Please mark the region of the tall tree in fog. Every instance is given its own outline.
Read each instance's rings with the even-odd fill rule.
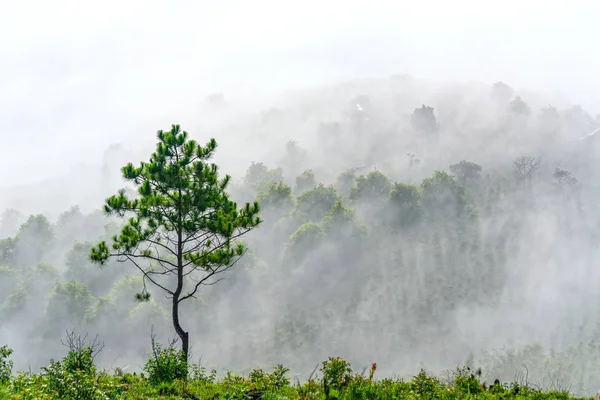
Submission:
[[[25,223],[22,224],[15,238],[15,247],[14,260],[16,265],[21,268],[32,267],[47,258],[49,252],[51,251],[55,237],[52,225],[45,216],[39,214],[30,216]]]
[[[138,187],[138,197],[133,199],[127,197],[124,190],[106,200],[104,208],[107,214],[123,217],[127,214],[131,215],[120,234],[113,237],[113,243],[110,247],[103,241],[91,250],[90,260],[103,264],[111,257],[130,262],[143,274],[144,291],[136,296],[141,300],[146,300],[150,297],[144,286],[147,280],[165,292],[172,303],[172,320],[174,328],[182,342],[182,349],[187,360],[189,352],[189,338],[180,321],[180,303],[196,296],[200,286],[217,283],[245,252],[245,245],[234,242],[261,222],[258,216],[259,207],[257,203],[247,204],[241,209],[230,199],[226,189],[230,179],[229,175],[219,180],[217,165],[207,163],[218,145],[213,138],[204,147],[189,139],[187,132],[180,130],[180,125],[173,125],[169,132],[157,132],[158,144],[148,163],[142,162],[137,168],[130,163],[122,168],[123,177]]]
[[[421,105],[423,106],[415,109],[411,116],[411,124],[413,128],[417,132],[423,134],[429,134],[434,133],[439,129],[439,124],[435,116],[433,108],[425,105]]]

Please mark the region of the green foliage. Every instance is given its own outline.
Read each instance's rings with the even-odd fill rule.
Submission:
[[[108,398],[119,398],[123,393],[126,386],[106,374],[97,372],[94,362],[94,357],[101,348],[99,349],[95,340],[89,345],[84,344],[85,340],[71,332],[67,337],[70,349],[63,359],[59,361],[51,359],[49,365],[42,368],[42,374],[20,374],[13,379],[9,388],[15,398],[22,399],[70,399],[93,400],[104,400]]]
[[[331,356],[327,361],[323,361],[320,370],[323,374],[323,383],[325,394],[328,396],[331,389],[338,391],[340,391],[349,385],[352,379],[352,371],[350,363],[340,357],[331,358]]]
[[[458,163],[450,166],[450,170],[457,178],[461,185],[465,186],[473,182],[479,181],[482,168],[480,165],[464,160],[463,160]]]
[[[282,171],[280,168],[270,170],[265,164],[252,162],[248,169],[244,178],[244,183],[247,187],[252,189],[257,193],[266,190],[271,184],[281,182],[284,180]]]
[[[33,274],[38,278],[45,279],[49,281],[55,280],[59,277],[59,273],[51,264],[41,262],[34,268]]]
[[[30,216],[24,224],[22,224],[15,238],[16,241],[14,259],[18,267],[30,267],[35,265],[44,259],[52,245],[54,238],[54,232],[51,224],[45,216],[39,214]]]
[[[14,238],[10,238],[0,239],[0,265],[14,266],[14,262],[16,250],[16,242]]]
[[[127,304],[128,299],[131,304],[134,298],[135,297],[131,294],[141,291],[143,287],[143,278],[140,276],[135,276],[128,273],[119,280],[113,285],[111,290],[109,293],[109,300],[117,304]]]
[[[60,318],[75,317],[77,321],[82,321],[86,313],[95,300],[87,285],[83,283],[75,281],[68,281],[66,282],[57,282],[54,287],[48,298],[47,310],[48,314],[53,316],[53,318]]]
[[[171,346],[164,348],[153,340],[152,342],[153,352],[152,356],[148,359],[144,367],[144,371],[148,373],[148,379],[150,384],[154,386],[158,386],[162,384],[171,384],[178,380],[183,380],[188,378],[188,366],[186,354],[182,350],[177,350]]]
[[[12,393],[25,397],[29,394],[36,394],[30,399],[37,398],[47,398],[93,400],[104,400],[107,398],[115,398],[123,393],[124,386],[113,380],[107,375],[86,372],[85,370],[75,369],[69,369],[64,362],[51,360],[50,365],[42,368],[44,375],[27,375],[23,374],[18,376],[13,383],[12,388]]]
[[[74,246],[67,254],[66,258],[65,263],[67,267],[67,272],[69,276],[75,279],[85,276],[92,271],[88,271],[86,267],[90,264],[89,255],[90,251],[92,247],[92,243],[87,243],[75,242]]]
[[[386,199],[388,198],[390,191],[390,183],[388,178],[379,171],[373,171],[366,175],[362,175],[356,178],[356,185],[351,190],[350,195],[350,199],[355,202],[367,202]]]
[[[91,262],[89,255],[93,245],[91,242],[79,242],[77,241],[66,255],[65,265],[66,269],[64,276],[71,280],[75,280],[86,284],[95,296],[106,294],[120,275],[116,273],[113,268],[112,274],[107,274],[104,268],[99,268]],[[109,268],[115,266],[111,265]]]
[[[214,369],[208,376],[204,369],[195,369],[189,379],[182,374],[185,363],[181,363],[181,378],[173,378],[173,374],[164,374],[165,380],[155,380],[142,374],[119,373],[112,375],[92,369],[69,368],[65,359],[58,361],[50,360],[50,365],[43,368],[43,374],[21,374],[13,378],[10,383],[0,381],[0,394],[5,398],[35,400],[73,399],[88,400],[125,399],[188,399],[192,398],[207,399],[294,399],[301,400],[316,399],[371,400],[430,399],[497,399],[568,400],[572,398],[567,391],[544,391],[514,382],[510,384],[495,384],[488,387],[463,370],[453,381],[445,384],[435,377],[422,370],[410,381],[387,378],[376,381],[372,378],[377,365],[371,365],[368,377],[353,373],[348,362],[336,356],[321,363],[323,376],[321,384],[311,377],[308,381],[292,386],[286,376],[290,369],[278,364],[272,373],[267,373],[260,369],[253,369],[247,377],[228,372],[219,380]],[[178,364],[176,352],[168,356],[173,360],[173,365]]]
[[[97,341],[97,336],[89,343],[86,342],[87,334],[83,336],[76,334],[75,330],[66,332],[66,343],[61,341],[69,350],[68,352],[62,361],[62,366],[67,373],[73,373],[78,371],[88,375],[96,373],[96,367],[94,361],[95,357],[105,346]]]
[[[435,394],[442,390],[442,384],[438,378],[428,375],[424,369],[421,369],[419,373],[414,377],[411,383],[411,388],[419,397],[430,399],[435,398]]]
[[[0,347],[0,384],[5,383],[9,381],[11,377],[13,364],[12,360],[10,360],[10,356],[12,355],[13,351],[12,349],[5,345],[5,346]]]
[[[413,208],[418,208],[421,195],[418,187],[414,185],[410,184],[400,183],[393,183],[390,193],[390,202],[396,206],[400,207]]]
[[[296,176],[296,180],[295,193],[302,193],[306,191],[314,188],[317,186],[316,179],[314,171],[310,170],[307,170],[297,177]]]
[[[55,227],[56,238],[59,243],[67,246],[77,240],[81,240],[83,235],[85,234],[85,225],[86,221],[78,206],[75,206],[62,213],[59,217]]]
[[[204,383],[213,384],[216,382],[217,376],[217,372],[214,368],[208,374],[206,368],[195,364],[190,367],[191,371],[190,373],[192,381],[199,381]]]
[[[9,294],[14,287],[16,280],[18,276],[16,271],[12,268],[6,265],[0,265],[0,308],[2,308],[2,303]]]
[[[0,311],[4,314],[13,314],[24,309],[29,299],[29,288],[30,282],[26,279],[21,279],[16,285],[12,292],[6,297],[0,307]]]
[[[210,271],[221,266],[232,264],[233,258],[244,253],[244,245],[231,246],[231,241],[240,229],[247,231],[261,222],[257,215],[259,208],[257,203],[238,210],[235,203],[229,199],[225,190],[230,180],[229,175],[219,181],[217,165],[207,163],[217,146],[214,138],[203,147],[188,138],[187,132],[181,131],[177,124],[168,132],[159,131],[156,152],[151,156],[149,164],[143,162],[136,168],[130,163],[122,169],[124,178],[138,186],[139,198],[130,199],[122,191],[106,200],[105,211],[108,215],[124,216],[128,213],[134,213],[119,235],[114,237],[111,249],[103,241],[91,250],[91,259],[102,264],[111,256],[125,256],[131,261],[135,258],[144,258],[158,262],[161,267],[183,268],[183,262],[194,268],[199,268]],[[140,243],[149,242],[161,247],[169,254],[175,251],[168,246],[168,234],[176,234],[181,245],[192,242],[193,246],[188,246],[175,255],[160,257],[157,250],[139,250]],[[200,241],[196,238],[203,234],[208,237]],[[221,236],[223,245],[215,245]],[[145,277],[151,280],[150,273],[145,272]]]
[[[65,370],[69,373],[73,373],[79,371],[89,374],[95,373],[94,357],[93,356],[94,350],[90,347],[85,347],[81,349],[74,349],[69,351],[63,360],[63,365]]]
[[[362,237],[366,234],[364,228],[356,224],[355,219],[355,211],[344,206],[341,200],[338,200],[327,213],[323,218],[321,222],[322,229],[333,239],[353,238],[358,239]]]
[[[1,277],[0,281],[5,280],[9,279],[8,278],[13,276],[16,275],[16,271],[14,269],[7,265],[0,265],[0,279]]]
[[[302,248],[305,246],[315,246],[323,239],[324,235],[323,229],[320,224],[317,224],[313,222],[307,222],[302,225],[297,231],[292,234],[286,246],[290,248]]]
[[[262,369],[255,369],[251,371],[248,378],[253,386],[253,390],[263,391],[272,390],[279,390],[290,385],[290,381],[286,376],[290,369],[281,365],[277,365],[272,373],[270,374],[265,373]]]
[[[468,210],[468,205],[464,188],[458,184],[453,176],[443,171],[435,171],[433,175],[423,181],[421,185],[422,197],[422,203],[426,212],[432,216],[442,220],[446,217],[455,217],[459,216]]]
[[[301,218],[305,218],[309,221],[318,222],[323,218],[339,199],[339,197],[332,186],[326,186],[320,185],[313,189],[306,191],[297,197],[295,211]]]
[[[335,187],[337,192],[341,196],[345,198],[349,197],[351,191],[355,184],[356,178],[355,170],[351,169],[339,175],[336,181]]]
[[[464,367],[457,370],[456,376],[454,380],[454,384],[458,390],[460,392],[466,395],[476,395],[484,391],[484,388],[478,378],[480,374],[480,371],[475,373],[475,374],[471,372],[470,368]]]
[[[146,301],[138,302],[134,308],[130,310],[128,318],[132,320],[143,321],[151,321],[164,322],[168,320],[168,312],[161,304],[153,300],[149,299]]]
[[[290,211],[293,207],[292,191],[290,187],[281,182],[273,183],[269,185],[267,190],[259,193],[257,197],[257,200],[262,210],[267,211],[275,210],[279,213],[284,214]]]
[[[392,219],[394,223],[398,223],[402,227],[404,227],[412,224],[419,218],[421,211],[421,191],[417,186],[403,183],[393,183],[390,193],[389,201],[392,211]]]

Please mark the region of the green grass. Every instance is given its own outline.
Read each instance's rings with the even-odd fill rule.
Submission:
[[[228,372],[218,379],[216,370],[209,371],[194,365],[188,365],[183,352],[170,346],[165,348],[153,342],[153,353],[144,366],[144,373],[124,373],[118,370],[113,374],[98,370],[94,362],[94,344],[87,346],[74,345],[60,361],[50,360],[49,366],[43,367],[41,373],[28,373],[12,374],[11,348],[4,346],[0,349],[0,399],[47,400],[61,399],[78,400],[137,399],[200,399],[204,400],[231,399],[295,399],[299,400],[350,399],[364,400],[425,399],[575,399],[566,391],[547,391],[516,383],[501,383],[497,381],[491,385],[481,381],[481,369],[474,371],[466,367],[454,370],[444,381],[422,370],[410,380],[385,378],[376,379],[377,364],[373,363],[369,369],[361,374],[354,372],[347,361],[339,357],[331,358],[322,362],[319,370],[315,369],[307,381],[292,383],[288,377],[289,369],[278,364],[271,373],[256,368],[246,376]]]
[[[13,377],[8,383],[0,384],[0,399],[80,399],[84,400],[125,399],[243,399],[260,398],[264,400],[275,399],[327,399],[326,390],[330,398],[345,399],[551,399],[572,399],[567,392],[545,391],[515,384],[498,384],[489,386],[482,383],[466,369],[458,370],[451,382],[445,382],[422,371],[410,381],[391,379],[374,379],[374,365],[365,376],[354,373],[342,359],[334,358],[323,363],[320,376],[300,385],[291,383],[285,375],[286,369],[279,365],[271,374],[256,369],[246,377],[229,373],[219,379],[213,374],[193,368],[188,381],[178,380],[154,384],[143,374],[125,374],[117,375],[100,372],[67,371],[61,362],[52,363],[43,374],[21,374]]]

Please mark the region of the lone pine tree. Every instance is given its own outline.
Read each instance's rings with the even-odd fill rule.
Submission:
[[[245,251],[245,245],[235,241],[260,223],[258,203],[248,204],[238,210],[236,203],[230,200],[226,190],[231,177],[227,176],[219,181],[217,165],[208,163],[217,146],[215,139],[211,139],[204,147],[189,139],[186,131],[181,131],[179,125],[173,125],[169,132],[157,131],[158,143],[148,163],[143,162],[136,168],[131,162],[122,168],[123,177],[137,186],[139,195],[135,198],[128,198],[123,190],[106,200],[104,208],[107,215],[130,216],[119,235],[114,236],[110,247],[103,241],[91,249],[90,259],[102,265],[111,257],[133,264],[143,275],[144,289],[137,297],[141,300],[149,300],[149,294],[146,290],[146,280],[165,291],[172,304],[172,320],[175,331],[181,340],[182,350],[187,361],[189,352],[189,336],[180,323],[180,303],[194,297],[202,285],[212,285],[223,278],[223,273],[231,269]]]

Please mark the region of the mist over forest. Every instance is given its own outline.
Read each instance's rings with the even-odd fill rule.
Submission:
[[[263,106],[241,107],[221,92],[207,96],[200,109],[202,123],[181,127],[202,145],[214,137],[218,144],[214,159],[221,176],[232,175],[227,191],[238,204],[258,201],[262,223],[243,238],[249,249],[223,281],[202,288],[198,298],[182,304],[182,323],[190,333],[192,360],[222,370],[245,371],[284,362],[295,373],[306,378],[316,363],[332,355],[341,355],[359,367],[377,361],[381,374],[414,374],[421,366],[438,372],[465,363],[482,367],[485,377],[509,380],[527,373],[529,381],[545,386],[562,382],[578,393],[590,394],[597,390],[600,297],[597,241],[600,233],[598,136],[600,116],[546,93],[513,89],[509,83],[437,82],[399,73],[386,79],[352,80],[287,92]],[[122,179],[121,167],[148,159],[156,143],[156,131],[170,126],[158,126],[133,148],[118,142],[105,143],[101,165],[73,169],[72,174],[40,183],[2,189],[0,231],[0,342],[14,349],[15,368],[36,370],[64,352],[59,342],[69,328],[95,335],[107,345],[97,359],[101,367],[139,370],[150,350],[151,328],[164,343],[173,336],[169,301],[159,289],[148,284],[149,302],[138,302],[134,296],[144,288],[141,275],[130,264],[111,261],[101,268],[90,261],[91,247],[118,234],[125,220],[104,216],[102,202],[123,187],[134,196],[136,190]]]
[[[332,0],[225,2],[141,0],[90,2],[25,0],[3,4],[0,25],[0,395],[76,398],[73,393],[95,392],[83,398],[145,398],[172,394],[181,398],[248,398],[248,391],[262,390],[263,398],[382,398],[429,397],[418,387],[431,381],[420,369],[442,378],[463,365],[472,370],[430,392],[430,397],[543,398],[533,387],[551,390],[546,398],[595,395],[600,388],[600,246],[600,58],[597,51],[599,1],[529,0],[435,2]],[[184,354],[164,352],[168,379],[159,383],[155,342],[167,346],[174,338]],[[340,388],[329,386],[329,374],[346,368],[349,361],[354,369],[336,378]],[[200,283],[194,279],[222,267],[224,274]],[[73,359],[83,355],[88,367],[71,369]],[[73,346],[81,337],[98,346],[94,349]]]

